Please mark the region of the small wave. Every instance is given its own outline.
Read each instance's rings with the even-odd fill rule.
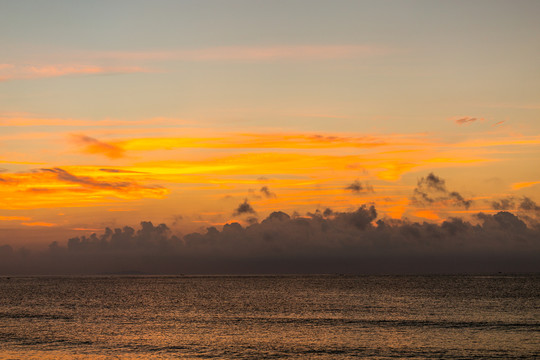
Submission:
[[[293,324],[319,326],[332,326],[348,324],[369,327],[375,326],[396,327],[429,327],[451,329],[465,328],[470,329],[515,330],[540,331],[540,322],[532,323],[517,322],[489,321],[462,321],[440,320],[435,321],[431,320],[403,319],[362,319],[318,318],[271,317],[248,317],[246,318],[241,317],[237,318],[229,318],[217,320],[218,321],[235,322],[239,323],[246,322],[265,322],[277,324]]]
[[[72,320],[75,318],[72,316],[57,314],[41,314],[19,313],[0,313],[0,318],[13,319],[34,319],[57,320]]]

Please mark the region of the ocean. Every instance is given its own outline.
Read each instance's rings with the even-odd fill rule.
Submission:
[[[331,275],[291,276],[96,276],[74,277],[0,277],[0,359],[350,359],[532,359],[540,357],[540,275],[490,276],[453,275],[449,276],[363,276]]]

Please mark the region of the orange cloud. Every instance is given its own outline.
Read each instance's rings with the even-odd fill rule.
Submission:
[[[523,182],[513,183],[511,187],[512,187],[513,190],[517,190],[528,187],[538,184],[540,184],[540,181],[530,181],[528,182]]]
[[[36,226],[43,227],[53,227],[58,225],[59,224],[44,222],[23,222],[22,225],[32,227]]]
[[[32,219],[28,217],[18,216],[0,216],[0,221],[28,221]]]
[[[457,147],[469,147],[474,148],[504,146],[519,146],[536,145],[540,145],[540,136],[535,135],[531,136],[524,136],[520,135],[518,136],[513,136],[501,137],[493,139],[479,139],[471,140],[459,143],[454,146]]]
[[[124,149],[118,146],[104,142],[98,140],[89,136],[72,134],[71,137],[74,142],[81,145],[84,145],[84,152],[91,154],[101,154],[113,159],[120,158],[124,156]]]
[[[82,175],[60,168],[46,168],[24,173],[5,174],[1,178],[7,181],[0,182],[0,196],[3,200],[2,209],[23,209],[49,207],[74,207],[107,204],[115,199],[130,200],[145,198],[163,198],[169,193],[168,189],[159,186],[147,185],[142,185],[125,174],[104,173],[94,169],[93,176]],[[106,174],[104,178],[95,173]]]
[[[326,148],[373,148],[385,146],[428,145],[429,143],[418,136],[412,135],[408,138],[400,135],[373,136],[369,135],[361,136],[344,136],[337,134],[328,135],[283,133],[277,134],[237,133],[219,136],[193,137],[172,137],[138,138],[114,142],[116,145],[126,150],[145,151],[163,149],[186,148],[227,148],[231,149],[262,148],[266,149],[271,148],[309,149]]]

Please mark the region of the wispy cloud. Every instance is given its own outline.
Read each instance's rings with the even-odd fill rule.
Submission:
[[[453,118],[453,120],[456,124],[460,125],[464,125],[472,123],[478,121],[485,121],[485,119],[481,118],[465,116],[466,117],[463,117]]]
[[[125,73],[148,72],[148,70],[136,66],[124,67],[107,67],[91,65],[30,65],[8,64],[0,64],[0,82],[19,79],[25,79],[48,78],[75,75],[87,75],[104,74]]]
[[[22,222],[21,225],[33,227],[53,227],[58,225],[54,223],[42,222]]]
[[[513,190],[517,190],[528,187],[540,184],[540,181],[529,181],[525,182],[521,182],[513,183],[511,187],[512,187]]]
[[[30,217],[18,216],[0,216],[0,221],[28,221],[32,219]]]
[[[262,186],[259,191],[267,198],[276,198],[277,196],[275,193],[270,190],[268,186]]]
[[[138,138],[116,141],[115,144],[127,150],[134,150],[138,151],[164,149],[185,148],[281,148],[313,149],[320,148],[373,148],[392,145],[393,146],[410,145],[428,142],[419,135],[412,134],[410,137],[387,135],[378,136],[374,135],[354,136],[345,136],[337,134],[326,134],[276,133],[231,133],[218,136],[192,137],[172,137]]]
[[[23,209],[36,208],[85,206],[109,203],[115,199],[124,200],[129,200],[145,198],[164,198],[170,191],[160,186],[142,184],[134,179],[135,173],[114,173],[102,172],[97,169],[84,169],[77,168],[75,171],[57,167],[55,168],[44,168],[32,171],[2,174],[5,180],[0,187],[0,195],[4,200],[3,209]],[[82,172],[81,174],[74,171]]]
[[[93,187],[97,188],[118,190],[128,188],[137,185],[132,182],[127,181],[115,182],[108,182],[97,180],[94,178],[87,176],[78,176],[71,173],[63,169],[59,168],[45,168],[39,170],[41,171],[55,174],[58,180],[65,182],[77,184],[88,187]]]
[[[107,143],[85,135],[75,134],[71,134],[71,140],[76,143],[84,146],[83,152],[91,154],[97,154],[104,155],[112,159],[120,158],[124,156],[124,150],[120,147],[113,144]]]

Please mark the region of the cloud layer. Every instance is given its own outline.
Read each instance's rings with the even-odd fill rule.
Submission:
[[[475,216],[477,225],[454,217],[439,224],[413,222],[378,217],[376,208],[371,205],[364,205],[353,211],[336,212],[329,209],[310,213],[306,216],[290,215],[280,211],[274,212],[260,222],[255,222],[246,227],[234,222],[224,225],[221,231],[211,226],[204,233],[193,233],[183,236],[173,235],[165,223],[156,226],[149,222],[141,222],[141,228],[106,229],[104,233],[72,238],[65,244],[51,243],[47,251],[33,253],[23,249],[15,250],[9,245],[0,246],[0,273],[38,273],[42,274],[75,273],[116,273],[128,271],[151,273],[326,273],[330,272],[363,273],[389,273],[530,272],[540,271],[538,260],[540,253],[540,225],[537,220],[526,223],[517,216],[504,210],[493,215],[480,213]],[[246,201],[239,206],[252,208]]]

